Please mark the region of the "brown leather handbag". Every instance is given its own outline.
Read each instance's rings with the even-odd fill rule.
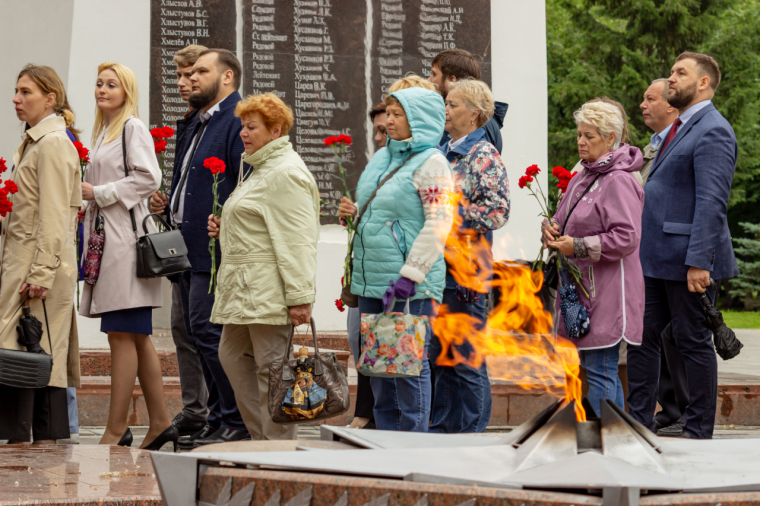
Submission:
[[[270,364],[268,403],[269,412],[273,421],[281,424],[304,423],[338,416],[346,412],[350,405],[350,398],[347,378],[335,354],[319,352],[313,317],[310,322],[314,343],[315,356],[308,356],[306,349],[301,347],[298,359],[290,361],[290,351],[292,347],[295,327],[291,328],[287,351],[282,361]]]

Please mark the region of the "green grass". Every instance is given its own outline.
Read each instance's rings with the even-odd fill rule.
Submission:
[[[760,312],[756,311],[738,311],[726,310],[722,312],[724,321],[729,328],[736,329],[760,329]]]

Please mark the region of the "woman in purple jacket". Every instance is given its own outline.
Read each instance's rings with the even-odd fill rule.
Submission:
[[[583,169],[570,181],[567,192],[559,203],[556,215],[542,226],[544,243],[574,261],[581,272],[583,289],[578,287],[579,302],[589,311],[590,332],[575,341],[588,382],[588,397],[592,407],[599,415],[601,399],[607,399],[624,408],[624,394],[618,371],[619,348],[623,339],[630,345],[640,345],[642,338],[644,306],[644,283],[639,254],[644,193],[635,176],[642,166],[643,158],[639,149],[620,142],[625,121],[617,108],[604,102],[588,102],[574,113],[577,129],[579,153]],[[566,335],[557,300],[557,328],[560,335]]]

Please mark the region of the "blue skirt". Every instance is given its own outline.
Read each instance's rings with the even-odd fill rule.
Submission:
[[[105,333],[110,332],[119,332],[152,335],[152,307],[139,307],[101,313],[101,326],[100,331]]]

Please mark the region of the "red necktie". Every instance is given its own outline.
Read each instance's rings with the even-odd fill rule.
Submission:
[[[680,118],[676,118],[670,130],[668,135],[659,151],[663,153],[666,148],[671,141],[675,136],[677,132],[678,127],[680,126],[682,122]]]

